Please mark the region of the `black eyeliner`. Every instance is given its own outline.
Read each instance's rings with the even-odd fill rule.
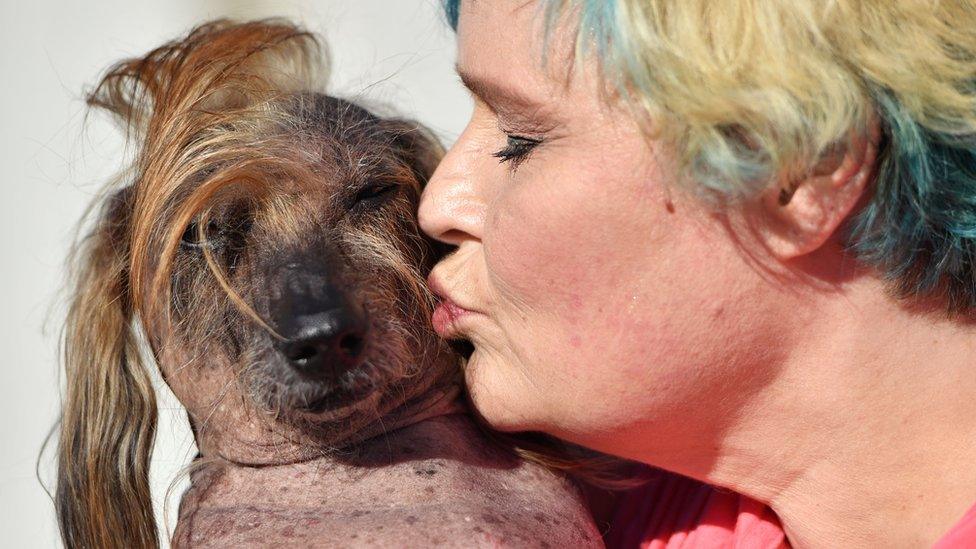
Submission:
[[[542,143],[542,139],[535,139],[523,136],[515,135],[507,135],[507,146],[491,155],[499,159],[500,163],[510,163],[513,171],[523,162],[528,159],[535,147]]]

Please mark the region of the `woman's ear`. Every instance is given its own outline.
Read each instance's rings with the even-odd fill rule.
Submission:
[[[830,239],[853,212],[864,196],[873,178],[877,164],[881,130],[876,118],[872,118],[865,130],[853,132],[847,144],[821,159],[810,173],[792,181],[784,181],[763,194],[759,206],[763,212],[760,236],[769,251],[780,260],[788,260],[814,252]]]

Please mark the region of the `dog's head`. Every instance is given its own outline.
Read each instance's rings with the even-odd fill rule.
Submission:
[[[134,225],[141,216],[147,238],[142,259],[147,262],[143,321],[166,379],[192,416],[202,450],[243,462],[293,459],[324,445],[336,444],[435,383],[445,381],[448,353],[429,326],[431,298],[424,281],[435,255],[432,244],[421,236],[415,218],[420,189],[433,165],[437,150],[418,126],[379,118],[346,101],[311,92],[285,95],[241,111],[234,109],[205,122],[204,135],[187,138],[193,150],[176,153],[185,161],[171,186],[143,179],[134,188]],[[290,455],[289,441],[300,455]]]
[[[155,421],[155,400],[140,357],[139,326],[168,384],[187,409],[203,453],[246,463],[262,464],[303,459],[340,444],[394,408],[456,378],[457,361],[429,326],[432,299],[423,281],[439,250],[419,232],[415,215],[421,189],[439,159],[440,147],[421,127],[402,120],[379,117],[352,103],[318,93],[320,58],[315,38],[281,21],[234,24],[219,22],[198,27],[185,38],[113,67],[89,97],[90,103],[116,114],[137,144],[137,155],[126,185],[108,195],[96,226],[79,253],[81,268],[66,331],[67,394],[62,421],[58,499],[62,530],[69,545],[142,544],[155,538],[145,476]],[[105,538],[126,531],[131,537]]]

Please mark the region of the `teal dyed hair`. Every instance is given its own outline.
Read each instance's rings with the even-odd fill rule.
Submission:
[[[874,194],[869,203],[851,222],[848,243],[859,259],[878,268],[903,296],[942,295],[946,300],[951,311],[972,311],[976,306],[976,134],[955,135],[934,132],[923,127],[887,91],[876,94],[878,109],[887,129]]]
[[[459,16],[460,0],[443,0],[444,8],[448,23],[452,28],[456,30],[458,23]]]
[[[623,92],[621,96],[653,120],[662,137],[674,143],[686,171],[702,195],[726,201],[754,195],[787,174],[787,166],[809,171],[825,153],[846,142],[852,129],[864,128],[873,114],[881,121],[883,135],[873,196],[846,226],[848,248],[860,261],[879,270],[901,297],[943,298],[947,311],[973,313],[976,309],[976,7],[968,0],[830,0],[715,2],[711,0],[538,0],[549,30],[568,8],[578,19],[577,54],[596,56],[609,85]],[[443,0],[448,22],[457,29],[461,0]]]

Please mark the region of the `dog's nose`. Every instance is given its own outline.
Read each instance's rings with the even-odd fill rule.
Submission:
[[[367,328],[363,315],[359,314],[347,307],[340,307],[326,312],[294,317],[294,331],[283,339],[276,342],[278,349],[293,368],[304,375],[315,378],[332,378],[360,364],[363,356]]]

